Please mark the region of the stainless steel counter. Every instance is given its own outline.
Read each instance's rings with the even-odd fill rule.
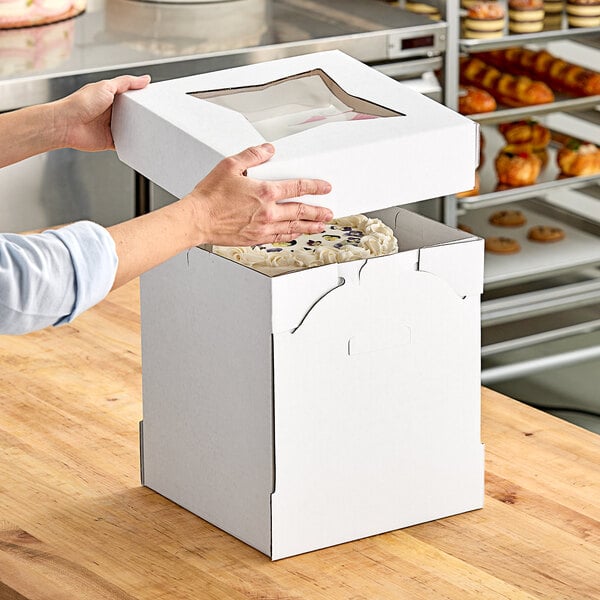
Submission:
[[[88,11],[73,19],[44,27],[0,31],[0,111],[56,99],[89,82],[127,72],[137,74],[150,73],[155,81],[315,51],[337,48],[365,62],[382,62],[419,56],[425,59],[438,55],[443,51],[446,25],[390,6],[378,0],[231,0],[224,2],[171,4],[125,0],[88,0]]]

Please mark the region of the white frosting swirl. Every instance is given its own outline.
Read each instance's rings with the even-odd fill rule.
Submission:
[[[327,224],[327,230],[319,234],[303,234],[291,245],[268,244],[248,247],[235,247],[213,246],[213,252],[270,276],[278,275],[302,269],[390,254],[398,251],[398,243],[391,228],[378,219],[372,219],[362,215],[355,215],[336,219]]]

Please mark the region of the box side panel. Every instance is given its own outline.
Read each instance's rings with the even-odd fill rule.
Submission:
[[[294,334],[279,333],[274,339],[276,489],[272,499],[274,559],[481,507],[483,500],[483,450],[480,441],[479,296],[462,300],[443,279],[427,273],[396,269],[387,261],[388,271],[378,276],[364,276],[372,262],[366,264],[358,286],[344,285],[325,297]],[[390,331],[397,332],[395,343]]]
[[[273,488],[272,409],[272,380],[269,279],[198,249],[180,255],[143,276],[141,286],[144,446],[144,481],[147,486],[265,553],[270,554],[270,494]]]
[[[134,97],[125,95],[116,97],[111,126],[117,152],[120,160],[169,192],[179,198],[190,192],[195,186],[224,156],[185,131],[175,126],[167,119],[137,102]]]
[[[332,184],[332,191],[326,196],[313,198],[315,203],[329,207],[337,217],[399,205],[464,191],[473,187],[474,173],[478,163],[477,146],[477,125],[471,122],[459,122],[433,128],[406,132],[403,123],[412,116],[400,117],[353,122],[333,123],[273,142],[277,151],[273,160],[248,170],[251,176],[264,179],[284,179],[296,177],[325,179]]]

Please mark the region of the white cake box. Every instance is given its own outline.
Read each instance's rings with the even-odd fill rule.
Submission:
[[[403,204],[472,189],[479,153],[477,124],[337,50],[305,55],[151,84],[147,88],[118,96],[113,110],[112,127],[116,148],[120,159],[177,197],[185,195],[222,159],[251,146],[272,140],[277,152],[269,162],[250,169],[249,176],[265,179],[320,178],[329,181],[333,189],[327,196],[311,198],[312,203],[327,205],[338,217],[386,207],[390,190],[398,190],[393,204]]]
[[[484,454],[480,439],[480,296],[483,278],[483,240],[397,207],[374,213],[395,229],[400,248],[398,254],[304,270],[272,278],[198,247],[143,275],[141,289],[143,388],[142,483],[275,559],[479,508],[483,505]]]
[[[142,477],[144,484],[273,558],[277,559],[481,507],[483,503],[483,447],[480,441],[480,297],[483,279],[483,240],[405,210],[389,207],[471,188],[478,157],[478,131],[474,123],[337,51],[297,57],[155,84],[119,97],[113,113],[113,135],[121,159],[178,197],[188,192],[221,158],[268,139],[276,146],[275,158],[248,173],[263,179],[320,177],[333,183],[331,195],[309,199],[332,208],[337,216],[373,211],[396,231],[400,250],[397,254],[269,277],[201,248],[193,248],[142,276],[141,284],[143,380]]]

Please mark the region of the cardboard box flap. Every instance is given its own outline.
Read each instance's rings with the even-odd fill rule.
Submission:
[[[248,176],[264,179],[319,178],[332,183],[332,193],[308,201],[330,207],[336,216],[351,215],[471,189],[477,161],[477,124],[442,105],[338,51],[304,55],[152,84],[143,90],[128,92],[118,97],[113,110],[113,135],[119,158],[179,198],[185,195],[223,158],[272,138],[277,152],[270,161],[248,170]],[[281,93],[281,84],[304,88],[304,96],[293,101],[289,92]],[[275,99],[280,103],[275,107],[268,105]]]
[[[484,239],[472,237],[430,247],[421,248],[419,252],[419,270],[440,276],[452,287],[459,296],[464,297],[474,295],[480,295],[483,291],[484,245]]]

